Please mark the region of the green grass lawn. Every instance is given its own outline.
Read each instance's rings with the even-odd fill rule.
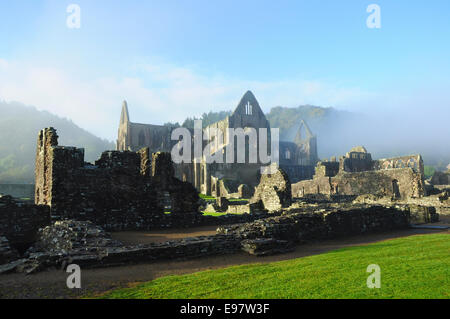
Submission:
[[[215,201],[216,199],[216,197],[202,194],[203,193],[199,193],[199,197],[207,201]],[[240,201],[249,201],[249,199],[232,198],[227,200],[231,201],[229,202]]]
[[[446,298],[450,298],[450,238],[448,234],[434,234],[408,237],[390,240],[368,245],[341,249],[318,255],[274,263],[237,266],[217,270],[203,271],[187,275],[167,276],[130,288],[111,291],[99,298]],[[381,268],[381,289],[368,289],[366,282],[369,275],[366,271],[369,264],[378,264]]]
[[[224,212],[203,212],[203,215],[206,216],[212,216],[216,217],[225,215],[228,213]]]
[[[230,214],[238,215],[242,215],[244,213],[235,213],[219,212],[203,212],[203,215],[206,216],[212,216],[216,217],[225,215]]]
[[[205,200],[214,201],[216,200],[216,198],[212,196],[201,194],[203,193],[199,193],[199,197]]]

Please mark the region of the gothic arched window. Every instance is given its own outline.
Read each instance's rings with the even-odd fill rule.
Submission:
[[[288,159],[289,160],[291,155],[289,149],[286,149],[285,154],[285,159]]]
[[[138,141],[139,146],[141,146],[145,145],[145,135],[143,130],[141,130],[139,134]]]
[[[252,115],[252,104],[251,106],[250,102],[247,102],[246,106],[245,104],[245,111],[246,115]]]

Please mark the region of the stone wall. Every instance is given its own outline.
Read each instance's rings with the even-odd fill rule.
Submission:
[[[404,198],[421,197],[425,195],[424,184],[421,175],[410,168],[404,168],[400,169],[395,169],[349,173],[340,173],[334,177],[319,177],[312,180],[302,181],[292,185],[292,193],[293,197],[302,197],[307,194],[318,194],[331,195],[335,194],[346,195],[356,195],[371,194],[383,196],[388,196],[396,198]]]
[[[323,209],[308,213],[302,208],[292,209],[271,217],[267,214],[259,216],[262,218],[243,224],[229,225],[218,228],[217,235],[188,238],[166,242],[131,246],[126,246],[114,240],[101,228],[89,222],[69,220],[58,222],[40,231],[37,243],[27,251],[26,257],[0,267],[0,273],[11,271],[30,273],[51,267],[63,268],[67,264],[76,263],[83,268],[113,266],[131,263],[148,262],[158,260],[195,258],[212,255],[236,253],[241,250],[259,256],[286,252],[292,250],[293,244],[307,241],[374,232],[407,228],[410,223],[410,213],[408,209],[402,209],[378,206],[357,205],[347,209]],[[245,214],[251,219],[251,215]]]
[[[147,148],[138,152],[124,151],[105,151],[94,165],[84,162],[84,149],[58,146],[56,130],[48,127],[39,133],[36,161],[36,204],[49,205],[54,220],[63,219],[89,220],[109,230],[143,230],[164,227],[187,227],[198,223],[202,215],[198,211],[199,201],[198,192],[191,184],[174,178],[174,171],[169,153],[160,152],[151,154]]]
[[[229,199],[248,199],[252,197],[254,193],[254,187],[250,186],[246,184],[241,184],[234,180],[224,179],[220,179],[214,176],[211,176],[211,195],[215,197],[225,197]]]
[[[13,248],[11,246],[8,239],[4,236],[0,236],[0,265],[5,264],[18,259],[19,255],[17,251]]]
[[[351,151],[347,153],[345,157],[341,157],[339,163],[339,170],[343,172],[343,171],[348,172],[359,172],[371,170],[373,169],[373,162],[371,156],[371,154],[366,151],[364,147],[360,146],[361,147],[354,147]]]
[[[2,266],[0,261],[0,274],[13,271],[17,272],[32,273],[49,268],[61,269],[70,264],[75,263],[82,268],[114,266],[133,263],[151,262],[156,260],[179,259],[195,258],[204,256],[235,253],[240,250],[240,239],[232,236],[220,235],[195,237],[158,243],[128,246],[124,246],[121,242],[112,239],[109,233],[90,222],[67,220],[56,222],[40,231],[37,243],[27,251],[25,258],[19,259]],[[0,252],[2,247],[0,240]]]
[[[440,172],[438,171],[434,173],[431,179],[431,183],[434,185],[450,185],[450,172]]]
[[[418,218],[429,221],[430,222],[436,218],[436,215],[450,215],[450,192],[444,192],[439,194],[427,196],[419,198],[409,198],[401,200],[397,200],[393,201],[391,197],[383,197],[371,195],[358,196],[353,202],[358,204],[359,203],[363,203],[373,205],[377,205],[390,206],[394,205],[398,206],[401,205],[411,207],[411,213],[416,214],[421,211],[427,211],[430,216],[419,216]],[[416,220],[415,223],[419,223]],[[424,207],[423,209],[420,207]],[[418,209],[414,208],[417,207]]]
[[[38,229],[47,225],[50,223],[50,209],[46,206],[36,205],[14,199],[10,196],[0,196],[0,236],[5,236],[8,240],[10,245],[21,250],[31,244],[36,240],[36,236]]]
[[[408,210],[397,209],[380,206],[361,206],[348,209],[333,209],[324,211],[310,212],[306,212],[302,209],[293,209],[282,215],[254,221],[246,224],[227,226],[222,227],[218,229],[218,233],[233,235],[243,239],[270,238],[295,242],[300,242],[304,241],[354,235],[370,232],[391,230],[396,229],[408,228],[410,224],[410,214]]]
[[[261,212],[261,207],[259,204],[253,203],[252,204],[245,200],[243,201],[233,201],[229,202],[225,205],[221,205],[218,203],[210,203],[206,205],[204,211],[209,213],[220,212],[230,214],[256,214],[257,212]]]
[[[403,156],[377,160],[373,161],[373,170],[386,170],[400,168],[406,168],[408,167],[419,173],[423,175],[424,171],[424,166],[422,158],[420,155],[412,155],[408,156]]]
[[[413,224],[422,224],[438,222],[439,220],[439,215],[437,212],[436,208],[431,206],[412,205],[408,205],[404,208],[410,212],[410,222]]]
[[[395,169],[376,171],[372,171],[350,174],[345,174],[332,180],[332,183],[336,182],[339,189],[336,193],[341,193],[349,195],[357,195],[375,193],[381,194],[398,198],[402,198],[421,197],[425,195],[423,181],[421,175],[410,168],[401,168],[399,169]]]
[[[315,166],[313,165],[291,165],[281,164],[280,162],[280,168],[287,174],[289,178],[293,183],[298,181],[310,179],[314,174]]]
[[[340,195],[357,195],[371,194],[379,196],[389,196],[395,199],[401,199],[418,197],[422,197],[426,195],[426,191],[424,183],[424,170],[423,161],[420,155],[405,156],[378,160],[372,160],[371,156],[364,147],[360,146],[354,148],[344,156],[340,158],[339,164],[332,162],[319,162],[316,167],[315,174],[312,180],[307,180],[296,183],[292,185],[292,197],[303,197],[309,194]]]
[[[337,162],[320,162],[316,165],[315,170],[315,176],[316,178],[321,177],[331,177],[337,175],[339,171],[339,163]]]
[[[244,204],[238,204],[231,202],[231,206],[230,204],[227,209],[227,213],[232,214],[249,214],[253,212],[253,208],[251,204],[248,203]]]
[[[258,203],[263,208],[269,211],[276,211],[290,206],[292,202],[291,183],[286,173],[281,169],[272,164],[271,166],[267,167],[265,173],[261,175],[260,182],[255,191],[254,195],[250,201],[250,203]]]

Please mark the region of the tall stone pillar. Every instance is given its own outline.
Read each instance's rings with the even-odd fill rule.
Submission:
[[[39,133],[37,143],[37,147],[35,163],[35,204],[50,205],[51,201],[53,158],[53,147],[58,146],[58,136],[55,129],[51,127],[43,129]]]

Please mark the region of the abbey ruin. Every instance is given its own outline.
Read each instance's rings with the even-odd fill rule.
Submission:
[[[107,150],[93,163],[85,162],[83,148],[58,145],[57,129],[50,127],[38,132],[35,163],[35,189],[34,204],[8,196],[0,196],[0,273],[15,272],[31,273],[49,268],[61,268],[72,262],[84,267],[103,267],[129,263],[149,262],[164,259],[197,258],[209,255],[232,254],[242,250],[256,257],[286,252],[305,242],[366,233],[408,228],[413,225],[437,222],[440,215],[450,214],[450,197],[449,173],[436,173],[430,181],[425,181],[423,159],[418,155],[374,160],[363,146],[355,147],[339,159],[319,160],[317,153],[317,139],[303,120],[295,140],[279,142],[279,161],[267,165],[261,161],[249,162],[250,139],[244,139],[245,151],[244,162],[226,163],[208,162],[205,156],[199,159],[193,156],[187,161],[174,164],[171,152],[178,142],[172,138],[173,129],[166,126],[134,123],[130,121],[127,104],[123,103],[116,150]],[[258,134],[267,128],[269,136],[273,131],[253,94],[247,91],[232,115],[201,130],[207,138],[202,143],[210,153],[224,156],[232,151],[236,154],[235,136],[228,136],[229,128],[246,130],[252,127]],[[118,231],[152,231],[160,229],[178,230],[204,226],[215,226],[215,234],[146,244],[125,244],[112,236]],[[221,131],[225,138],[221,144],[207,133],[214,128]],[[192,140],[199,133],[190,128]]]
[[[363,146],[353,148],[344,156],[341,157],[338,163],[334,158],[330,161],[322,161],[318,163],[315,169],[315,174],[312,180],[307,180],[299,182],[293,185],[293,196],[300,197],[309,194],[340,195],[357,195],[370,194],[384,196],[389,196],[396,199],[417,198],[423,197],[426,193],[424,185],[424,168],[423,161],[420,155],[416,155],[385,159],[373,160],[371,155]]]
[[[233,152],[235,159],[232,163],[207,163],[204,156],[198,159],[194,157],[194,150],[191,151],[191,157],[187,163],[175,164],[175,175],[178,179],[189,182],[200,192],[207,195],[219,196],[237,192],[240,185],[252,189],[258,184],[260,168],[265,165],[258,160],[255,164],[249,161],[249,147],[256,147],[247,138],[244,143],[245,148],[243,156],[245,160],[242,164],[237,161],[239,143],[236,136],[229,136],[228,129],[255,129],[257,136],[256,144],[261,140],[260,129],[266,129],[268,138],[272,135],[270,125],[252,92],[247,91],[232,114],[221,121],[212,124],[204,129],[206,138],[202,138],[202,150],[208,145],[213,145],[208,150],[210,156],[219,153],[226,158],[228,152]],[[124,151],[136,151],[147,146],[151,152],[170,152],[178,141],[171,139],[172,129],[166,126],[147,124],[134,123],[130,121],[127,103],[124,100],[120,120],[117,144],[117,150]],[[306,123],[302,120],[295,141],[279,141],[279,165],[288,175],[292,182],[298,181],[312,177],[318,159],[317,150],[317,139]],[[219,143],[213,134],[208,134],[214,129],[219,130],[223,137],[223,143]],[[270,155],[272,149],[269,143],[265,152]],[[196,140],[196,132],[191,129],[192,140]],[[302,136],[302,129],[305,129],[305,136]]]

